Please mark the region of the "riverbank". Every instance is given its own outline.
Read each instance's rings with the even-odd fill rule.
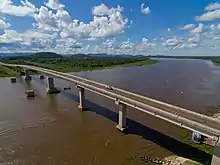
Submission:
[[[3,66],[0,65],[0,77],[5,77],[18,76],[19,74],[19,73],[10,68]]]
[[[152,65],[158,63],[158,61],[156,60],[149,59],[147,60],[140,61],[134,62],[121,64],[106,66],[89,67],[81,67],[65,65],[59,65],[57,62],[56,64],[42,63],[30,61],[24,61],[22,64],[39,66],[40,67],[56,70],[62,72],[78,72],[85,71],[100,70],[116,68],[122,68],[138,66]],[[0,77],[5,77],[16,76],[20,74],[18,73],[12,69],[7,67],[1,66],[0,67]]]
[[[128,63],[120,64],[105,66],[86,67],[72,66],[67,65],[51,64],[42,63],[29,61],[25,61],[25,64],[30,65],[38,66],[41,67],[56,70],[62,72],[79,72],[84,71],[101,70],[107,69],[120,68],[132,67],[139,66],[152,65],[158,63],[158,61],[156,60],[149,59],[147,60],[139,61]]]
[[[214,65],[216,65],[220,66],[220,58],[215,58],[217,59],[213,59],[211,60]]]

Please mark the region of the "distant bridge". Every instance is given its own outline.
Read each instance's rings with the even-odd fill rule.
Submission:
[[[176,106],[159,101],[143,96],[121,89],[114,87],[111,89],[106,88],[106,85],[90,80],[73,75],[39,67],[34,66],[24,65],[8,64],[0,62],[0,65],[11,67],[16,67],[16,68],[25,70],[25,75],[27,80],[30,79],[30,74],[29,76],[28,70],[33,70],[49,75],[48,80],[48,92],[56,92],[56,90],[52,76],[69,81],[74,83],[79,90],[79,109],[83,111],[84,110],[85,90],[87,90],[108,98],[114,101],[118,108],[119,119],[117,127],[120,131],[124,131],[127,127],[126,122],[126,116],[127,106],[131,107],[138,110],[153,116],[174,124],[200,134],[209,138],[212,138],[216,143],[215,149],[212,162],[212,165],[220,165],[220,120],[198,113]]]

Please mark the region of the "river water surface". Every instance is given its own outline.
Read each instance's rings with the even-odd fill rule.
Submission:
[[[48,96],[45,92],[46,88],[46,80],[39,80],[36,76],[31,83],[26,83],[22,78],[18,78],[18,82],[12,85],[8,78],[0,78],[0,164],[50,164],[105,165],[132,164],[130,158],[134,156],[143,154],[147,156],[164,157],[175,154],[190,156],[197,151],[179,142],[181,131],[178,127],[132,109],[128,110],[128,118],[129,133],[125,135],[118,132],[115,127],[117,123],[117,115],[116,107],[112,101],[89,92],[86,93],[88,111],[84,112],[78,112],[77,103],[78,98],[77,89],[70,91],[63,91],[61,94]],[[220,68],[213,65],[210,61],[194,60],[169,60],[163,59],[157,64],[150,66],[111,69],[107,70],[75,73],[77,75],[131,91],[137,93],[193,110],[194,111],[211,115],[217,112],[208,107],[220,104]],[[33,99],[25,99],[24,94],[26,89],[35,89],[37,93],[37,97]],[[71,85],[70,83],[56,78],[55,82],[56,86],[62,88]]]

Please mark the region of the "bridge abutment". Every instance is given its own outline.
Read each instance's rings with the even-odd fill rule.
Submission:
[[[115,103],[117,105],[119,113],[118,111],[118,125],[116,127],[119,131],[123,132],[126,131],[127,127],[128,128],[126,124],[127,110],[127,106],[125,104],[121,103],[120,102],[116,100]]]
[[[212,157],[212,161],[211,165],[220,165],[220,139],[218,139],[218,141],[214,148],[213,156]]]
[[[31,81],[32,78],[31,77],[28,70],[24,70],[25,78],[26,81]]]
[[[48,79],[48,84],[47,93],[50,94],[54,94],[59,93],[62,91],[58,89],[57,89],[54,84],[54,78],[50,77],[48,77],[47,81]]]
[[[85,110],[85,106],[84,108],[85,104],[85,89],[81,87],[77,86],[79,87],[77,87],[79,91],[79,103],[78,107],[80,111],[81,111]]]

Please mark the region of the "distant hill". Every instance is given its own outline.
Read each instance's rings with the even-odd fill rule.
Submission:
[[[74,55],[69,56],[72,58],[90,58],[91,56],[90,55],[82,54],[76,54]]]
[[[28,56],[30,58],[64,58],[64,56],[51,52],[38,52],[40,53],[36,53]]]

